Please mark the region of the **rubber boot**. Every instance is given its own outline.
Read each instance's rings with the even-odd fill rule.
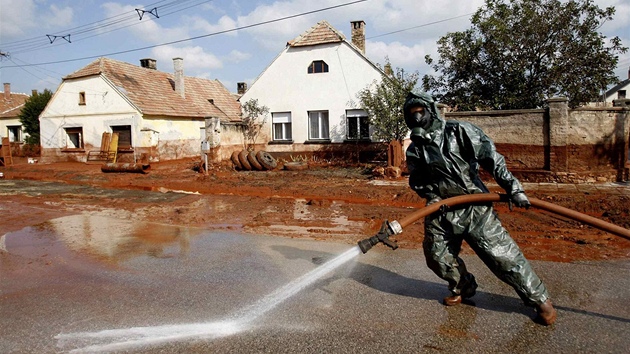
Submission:
[[[443,300],[443,304],[447,306],[452,306],[459,305],[462,301],[462,296],[458,294],[453,294],[453,295],[446,297]]]
[[[474,277],[470,272],[464,278],[466,285],[460,292],[460,294],[454,294],[450,296],[444,298],[443,301],[444,305],[448,306],[452,306],[459,305],[463,299],[467,299],[472,297],[476,294],[476,290],[478,286]]]
[[[536,308],[538,315],[536,319],[540,323],[546,326],[552,325],[556,320],[557,316],[557,312],[548,298],[547,301],[544,303],[536,306]]]

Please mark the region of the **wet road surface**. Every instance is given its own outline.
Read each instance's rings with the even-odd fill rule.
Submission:
[[[446,285],[426,268],[421,251],[391,250],[378,246],[365,255],[347,253],[341,261],[338,256],[354,247],[350,245],[299,239],[246,235],[123,220],[91,215],[75,215],[55,219],[0,236],[0,353],[108,352],[163,353],[276,353],[369,352],[392,353],[470,352],[559,353],[594,352],[625,353],[630,346],[630,311],[629,307],[630,261],[567,263],[533,262],[534,267],[545,282],[559,311],[557,324],[549,328],[533,323],[534,311],[524,306],[512,289],[497,280],[474,255],[464,257],[480,284],[474,303],[446,308],[439,302],[447,293]]]

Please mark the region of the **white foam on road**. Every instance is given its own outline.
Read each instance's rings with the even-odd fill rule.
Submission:
[[[253,304],[242,309],[230,316],[228,320],[211,322],[143,327],[136,327],[106,330],[95,332],[79,332],[57,335],[58,346],[62,348],[73,347],[80,347],[70,351],[74,353],[87,353],[116,351],[162,344],[190,339],[214,339],[234,335],[251,327],[251,323],[294,295],[335,269],[349,261],[361,253],[359,247],[355,246],[342,254],[303,275],[271,293]]]

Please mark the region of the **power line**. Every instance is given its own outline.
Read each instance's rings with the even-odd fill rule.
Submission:
[[[450,18],[432,22],[416,26],[403,29],[390,32],[366,38],[366,39],[370,39],[377,38],[389,35],[406,31],[410,30],[440,23],[453,20],[456,19],[469,16],[475,14],[473,13],[470,13],[466,14]]]
[[[12,59],[8,59],[21,69],[28,74],[35,78],[46,82],[50,82],[49,78],[52,79],[58,80],[59,79],[46,74],[44,75],[47,75],[47,78],[44,78],[31,72],[27,70],[21,65],[16,62]]]
[[[89,59],[92,59],[129,53],[163,46],[175,44],[218,35],[256,27],[282,21],[289,19],[308,15],[329,10],[343,7],[367,1],[369,0],[357,0],[350,2],[337,5],[287,16],[271,20],[256,23],[227,30],[224,30],[207,34],[159,44],[132,49],[108,53],[92,56],[48,62],[30,64],[29,66],[34,66],[54,64],[64,63]],[[11,68],[16,66],[2,66],[5,68]]]
[[[129,16],[128,12],[119,14],[100,20],[61,31],[59,32],[64,33],[71,32],[82,28],[87,27],[116,18],[124,16]],[[10,45],[18,43],[27,42],[37,41],[42,39],[41,36],[37,36],[31,38],[9,42],[4,43],[4,45]],[[153,6],[159,3],[166,1],[167,0],[162,0],[158,2],[144,6],[146,7]],[[107,23],[103,25],[99,25],[99,27],[104,27],[110,25]]]
[[[76,42],[88,39],[93,37],[112,32],[116,31],[133,26],[140,25],[143,23],[139,21],[134,21],[134,23],[119,27],[114,28],[107,31],[88,36],[74,41]],[[177,12],[183,11],[190,8],[198,6],[206,2],[210,2],[208,0],[204,0],[202,1],[194,4],[184,8],[179,9],[169,12],[162,14],[161,17],[165,17],[169,15],[173,14]],[[151,18],[147,20],[144,21],[153,21],[156,19]]]
[[[43,40],[42,36],[35,37],[19,41],[5,43],[3,48],[7,49],[7,44],[11,52],[15,54],[28,52],[45,48],[49,48],[52,44],[53,46],[69,44],[70,33],[72,36],[72,43],[90,38],[135,25],[144,23],[137,20],[136,10],[132,12],[127,12],[104,19],[58,32],[65,35],[46,35],[49,41]],[[161,18],[211,1],[213,0],[206,0],[198,1],[189,6],[181,7],[194,0],[173,0],[158,7],[162,13]],[[67,42],[57,42],[53,44],[57,38],[63,38]],[[144,6],[149,7],[167,1],[163,0],[156,3]],[[86,37],[81,35],[90,33],[91,32],[97,32],[94,34]],[[145,18],[143,22],[156,20],[153,18]],[[174,8],[168,13],[169,8]]]

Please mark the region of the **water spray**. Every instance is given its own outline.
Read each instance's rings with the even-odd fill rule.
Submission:
[[[359,247],[364,254],[372,248],[372,247],[380,242],[395,250],[398,246],[395,241],[389,239],[389,237],[402,233],[403,228],[414,223],[419,219],[437,212],[445,212],[457,206],[479,204],[481,205],[496,202],[511,202],[510,197],[506,194],[483,193],[477,194],[463,195],[442,200],[415,211],[398,221],[384,221],[378,233],[374,236],[358,241]],[[570,209],[534,198],[529,198],[531,206],[560,215],[583,223],[626,239],[630,240],[630,230],[624,228]]]
[[[120,351],[126,351],[138,348],[144,348],[174,342],[199,338],[209,340],[231,336],[249,330],[255,321],[293,296],[334,270],[353,259],[360,254],[359,247],[355,246],[314,269],[293,280],[250,305],[243,308],[219,321],[177,324],[173,324],[158,326],[136,327],[112,329],[90,332],[61,333],[56,336],[59,348],[66,348],[70,346],[78,346],[77,349],[70,350],[70,353],[90,353]]]

